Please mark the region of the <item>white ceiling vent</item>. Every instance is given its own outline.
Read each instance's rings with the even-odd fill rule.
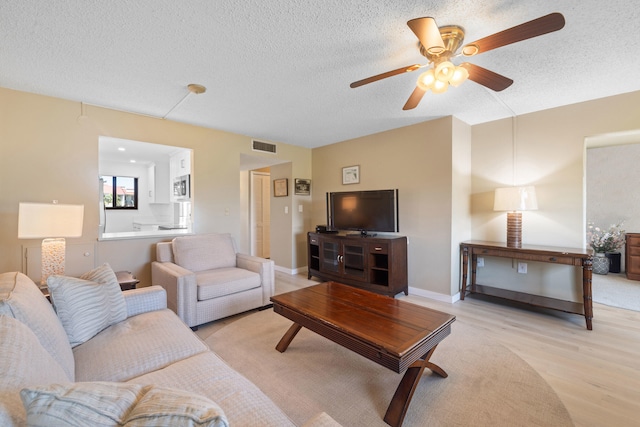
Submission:
[[[252,150],[257,151],[272,153],[276,154],[276,145],[274,144],[259,141],[255,140],[252,140]]]

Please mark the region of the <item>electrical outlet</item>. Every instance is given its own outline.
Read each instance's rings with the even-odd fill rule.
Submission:
[[[484,267],[484,258],[480,257],[478,257],[477,260],[477,267]]]
[[[523,274],[527,274],[527,263],[519,262],[518,265],[517,269],[518,273]]]

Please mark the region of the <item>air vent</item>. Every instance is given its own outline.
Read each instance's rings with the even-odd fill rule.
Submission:
[[[255,151],[267,152],[276,154],[276,145],[274,144],[253,140],[252,143],[252,149]]]

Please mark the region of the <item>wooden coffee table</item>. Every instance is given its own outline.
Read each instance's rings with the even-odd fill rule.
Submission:
[[[294,322],[275,348],[281,352],[285,351],[300,329],[304,327],[398,373],[405,372],[388,407],[384,420],[389,425],[398,426],[402,424],[413,394],[425,368],[443,377],[448,377],[443,369],[429,361],[437,346],[450,332],[455,316],[353,287],[333,282],[327,282],[291,292],[271,297],[275,312]]]

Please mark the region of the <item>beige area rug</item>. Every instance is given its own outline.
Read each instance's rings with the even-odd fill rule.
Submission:
[[[207,344],[228,363],[262,389],[299,426],[319,412],[325,411],[345,427],[362,426],[386,426],[383,420],[387,407],[402,376],[303,328],[283,354],[275,350],[275,346],[292,322],[268,309],[242,318],[219,330],[206,339]],[[448,378],[442,378],[426,370],[407,412],[403,426],[569,426],[573,425],[566,409],[554,391],[528,364],[501,344],[485,338],[471,327],[454,321],[451,335],[440,344],[431,360],[449,373]]]

